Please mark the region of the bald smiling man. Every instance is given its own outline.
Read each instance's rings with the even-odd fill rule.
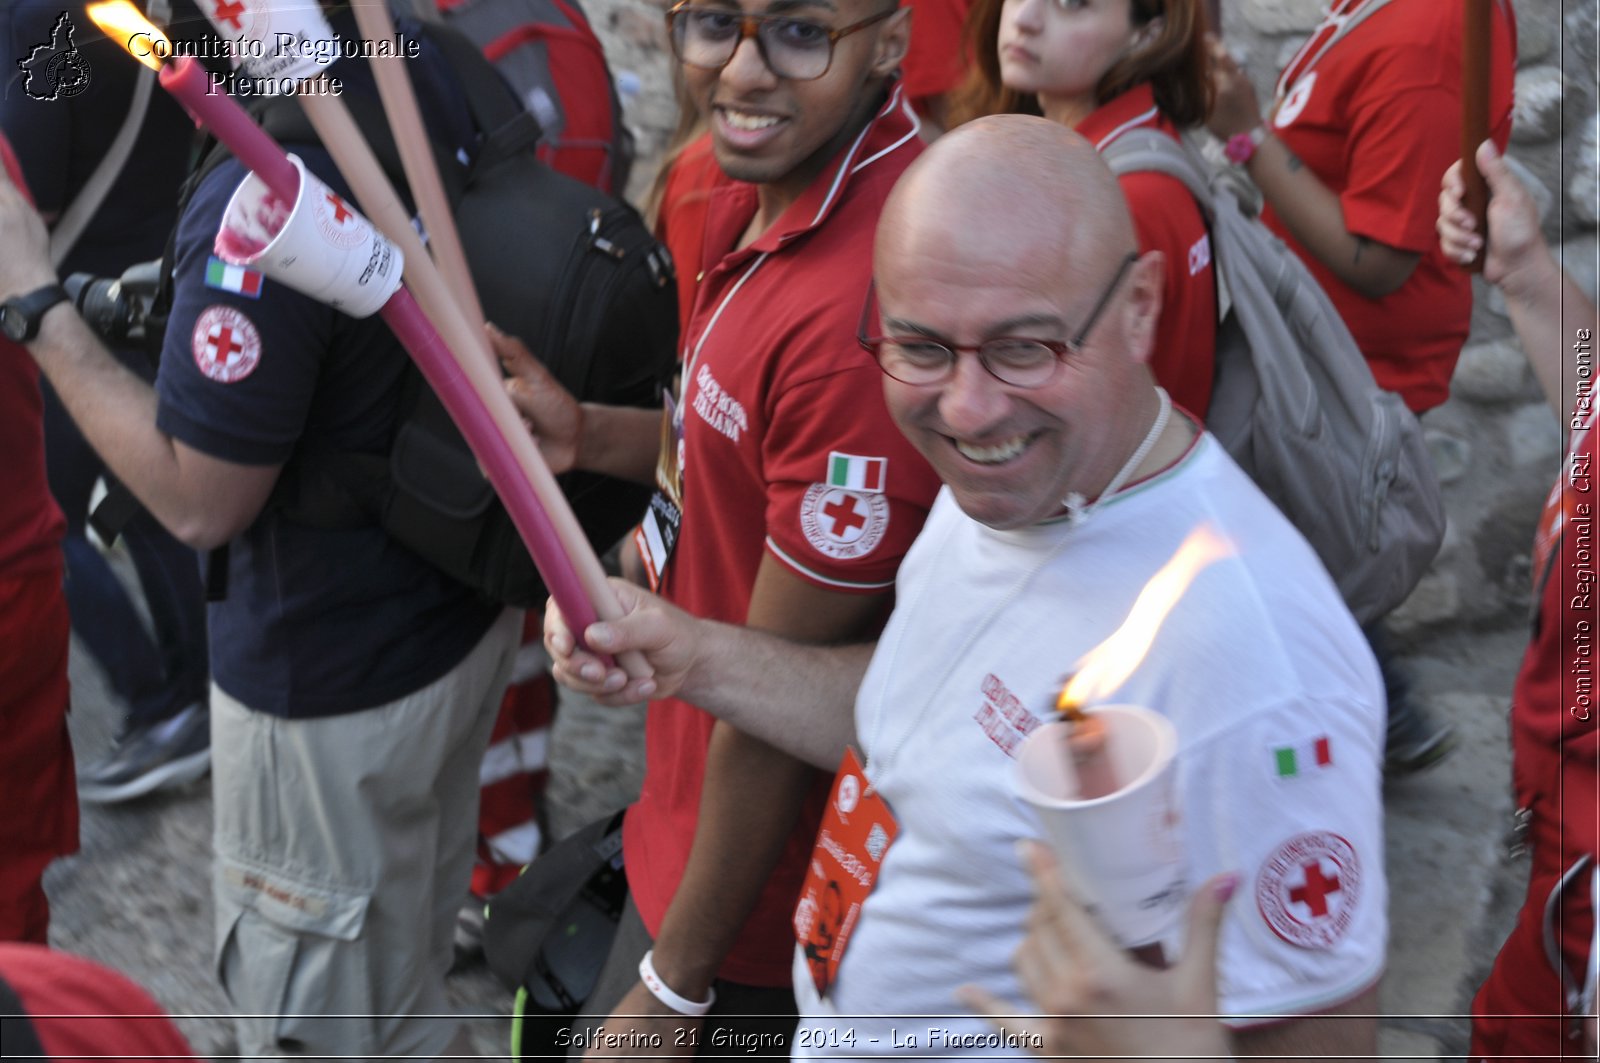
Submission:
[[[1219,998],[1238,1055],[1364,1056],[1375,1051],[1375,1002],[1387,931],[1380,798],[1383,704],[1377,666],[1316,555],[1203,429],[1171,405],[1146,368],[1162,291],[1160,253],[1140,254],[1118,187],[1088,142],[1043,119],[1006,115],[973,122],[937,141],[901,179],[884,210],[876,239],[874,292],[864,293],[863,343],[877,358],[893,420],[942,477],[944,488],[897,576],[895,613],[877,643],[817,648],[691,617],[625,584],[626,617],[588,629],[597,651],[642,650],[655,666],[655,679],[635,682],[580,651],[553,608],[545,628],[562,682],[618,704],[671,692],[818,766],[837,767],[847,747],[860,751],[861,801],[881,799],[894,841],[860,860],[876,870],[824,992],[797,948],[798,1055],[992,1054],[1025,1049],[964,1012],[955,991],[968,982],[1029,1011],[1009,961],[1021,941],[1032,888],[1014,847],[1041,827],[1012,789],[1013,756],[1022,738],[1051,716],[1064,673],[1119,626],[1140,590],[1197,527],[1228,539],[1234,554],[1204,569],[1169,615],[1144,661],[1105,700],[1147,706],[1169,717],[1179,734],[1178,783],[1194,885],[1216,872],[1239,871],[1247,893],[1229,911],[1220,940]],[[1285,774],[1282,750],[1319,750]]]

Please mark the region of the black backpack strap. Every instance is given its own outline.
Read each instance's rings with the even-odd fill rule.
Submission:
[[[511,87],[472,41],[459,32],[437,23],[421,23],[421,31],[442,53],[460,85],[475,123],[484,137],[474,168],[489,168],[505,157],[534,148],[544,134],[538,120],[517,98]]]
[[[143,507],[130,490],[118,480],[111,478],[107,472],[106,494],[90,513],[88,519],[89,524],[104,543],[111,545]]]

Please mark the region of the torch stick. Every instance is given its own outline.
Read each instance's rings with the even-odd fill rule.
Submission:
[[[471,326],[424,251],[399,199],[346,108],[336,96],[317,93],[315,86],[300,95],[301,104],[330,155],[377,229],[399,247],[405,257],[405,275],[417,304],[442,335],[498,433],[509,442],[515,460],[544,510],[591,608],[569,612],[570,600],[556,598],[577,631],[583,616],[615,621],[622,611],[606,580],[606,576],[569,504],[509,399],[482,331]],[[631,651],[619,656],[619,662],[633,679],[648,676],[652,670],[641,655]],[[555,587],[547,577],[546,582],[554,595]]]
[[[460,282],[467,292],[476,315],[470,320],[423,248],[403,205],[342,101],[312,78],[308,90],[300,93],[301,106],[371,222],[403,252],[406,278],[422,311],[445,338],[498,432],[509,441],[516,459],[550,521],[592,609],[567,614],[572,620],[593,615],[606,620],[619,619],[622,611],[606,581],[606,575],[575,515],[507,396],[496,363],[481,326],[482,316],[463,257],[460,264]],[[414,167],[438,187],[437,176],[408,82],[406,86],[414,122],[414,143],[426,157]],[[446,233],[454,241],[456,232],[441,190],[437,202],[438,219],[423,218],[431,234]],[[644,678],[652,671],[641,655],[629,651],[618,660],[632,678]],[[411,162],[405,166],[415,192],[420,187]],[[396,128],[396,141],[403,153],[408,139]],[[333,35],[324,23],[318,30],[331,40]],[[395,113],[384,100],[392,124]],[[569,603],[559,598],[564,614]]]
[[[572,514],[542,459],[534,453],[533,467],[545,473],[547,496],[536,479],[519,477],[529,470],[525,454],[517,454],[516,440],[534,447],[497,379],[486,389],[480,377],[490,371],[484,360],[456,356],[407,290],[402,288],[380,310],[384,319],[409,352],[465,436],[505,504],[537,564],[547,586],[565,611],[575,610],[575,626],[595,617],[584,587],[574,571],[574,561],[584,555],[600,566],[579,531],[580,554],[572,552],[558,534],[549,515],[552,505]],[[205,71],[189,57],[182,57],[161,69],[160,83],[261,179],[279,200],[292,204],[298,192],[299,176],[280,146],[228,96],[207,94]],[[510,414],[511,430],[497,417],[493,398],[498,398]],[[533,486],[533,496],[518,487]],[[474,380],[473,367],[483,371]]]
[[[423,125],[413,87],[403,59],[397,54],[375,55],[369,60],[408,182],[428,234],[431,252],[451,295],[477,333],[481,335],[484,316]],[[352,3],[353,14],[363,37],[373,43],[395,37],[394,23],[383,0]]]
[[[553,595],[579,631],[597,614],[610,620],[621,614],[600,567],[566,501],[517,416],[497,376],[485,359],[456,355],[442,342],[419,342],[418,319],[425,321],[408,291],[392,311],[384,307],[390,324],[411,352],[431,384],[446,377],[449,366],[423,364],[423,359],[449,354],[473,392],[472,401],[446,405],[509,511]],[[207,126],[283,203],[294,202],[300,177],[280,146],[254,122],[229,95],[209,92],[205,71],[189,56],[167,64],[153,57],[147,65],[161,64],[160,83],[199,123]],[[93,5],[90,14],[110,35],[131,16],[133,29],[154,30],[136,10],[103,11],[124,5]],[[621,664],[635,677],[649,675],[648,664],[636,654]],[[564,516],[574,539],[560,534],[554,516]],[[585,569],[593,575],[587,580],[577,574]],[[460,350],[474,350],[469,341]]]
[[[385,304],[379,313],[411,356],[453,420],[462,427],[464,436],[499,494],[549,589],[563,610],[574,609],[580,619],[573,621],[573,632],[581,631],[596,615],[547,508],[539,500],[538,494],[516,489],[526,484],[510,437],[528,438],[524,430],[509,437],[474,415],[481,408],[479,394],[467,366],[479,364],[473,360],[456,358],[405,287],[401,287]],[[641,675],[650,675],[649,666],[640,659]],[[590,560],[595,558],[586,541],[582,544]]]
[[[1487,247],[1487,185],[1477,167],[1475,157],[1478,146],[1488,137],[1491,21],[1493,0],[1463,0],[1462,79],[1462,111],[1460,153],[1464,186],[1463,205],[1475,218],[1478,232],[1484,235]],[[1481,248],[1473,261],[1461,267],[1471,272],[1481,272],[1485,251]]]

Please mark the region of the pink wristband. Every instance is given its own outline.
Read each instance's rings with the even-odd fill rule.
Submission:
[[[1224,145],[1224,153],[1231,163],[1238,166],[1246,165],[1269,134],[1265,124],[1258,124],[1250,131],[1237,134],[1227,139]]]

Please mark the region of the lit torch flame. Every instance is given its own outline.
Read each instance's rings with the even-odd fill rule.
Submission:
[[[118,43],[136,59],[151,69],[160,71],[164,57],[171,54],[170,40],[152,23],[147,20],[130,0],[104,0],[87,5],[86,13],[108,38]]]
[[[1089,701],[1102,700],[1123,683],[1140,664],[1165,618],[1198,574],[1209,564],[1235,553],[1230,543],[1205,524],[1192,531],[1168,562],[1146,583],[1120,627],[1080,659],[1057,699],[1057,709],[1069,722],[1083,719],[1082,706]]]

